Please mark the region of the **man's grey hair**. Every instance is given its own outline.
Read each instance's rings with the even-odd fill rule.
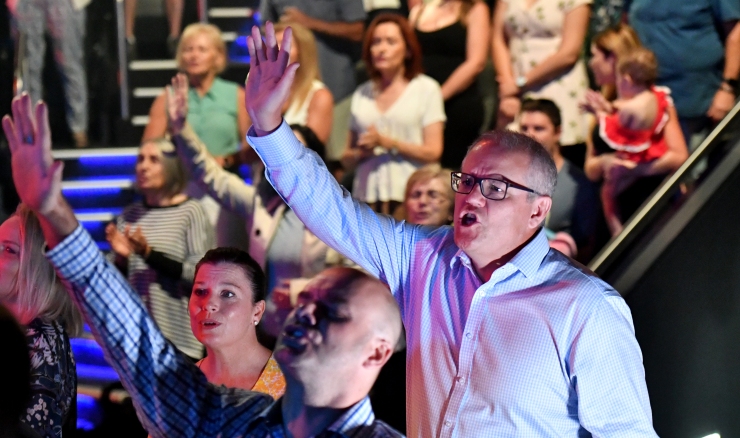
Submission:
[[[469,150],[480,144],[489,144],[497,147],[502,148],[508,152],[515,152],[524,154],[530,158],[530,163],[525,184],[539,194],[542,195],[552,196],[553,191],[557,181],[557,169],[552,158],[545,148],[539,143],[530,137],[523,134],[505,130],[495,130],[483,133],[474,141]],[[530,194],[529,198],[532,199],[537,195]]]

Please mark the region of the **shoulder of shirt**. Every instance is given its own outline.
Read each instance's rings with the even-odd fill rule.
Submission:
[[[588,296],[595,294],[604,298],[604,299],[616,297],[621,298],[621,295],[610,285],[601,279],[592,271],[585,266],[555,250],[550,250],[542,263],[554,263],[559,265],[558,268],[557,279],[561,281],[565,280],[570,281],[577,282],[577,289],[579,294],[584,294]]]
[[[238,83],[218,77],[217,76],[214,80],[212,87],[213,86],[217,86],[221,87],[225,89],[231,89],[235,90],[241,86]]]
[[[441,87],[439,83],[434,79],[429,76],[425,75],[427,74],[420,73],[410,81],[413,82],[417,82],[421,85],[428,86],[441,89]]]

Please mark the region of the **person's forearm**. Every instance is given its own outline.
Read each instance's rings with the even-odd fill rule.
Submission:
[[[356,42],[361,42],[363,39],[364,27],[364,23],[360,21],[354,22],[330,22],[311,17],[308,17],[307,26],[310,29],[316,32],[339,38],[341,38]]]
[[[442,152],[442,144],[432,144],[426,143],[418,144],[410,142],[404,142],[381,136],[381,145],[385,150],[394,151],[406,158],[424,163],[432,163],[436,162],[440,159]]]
[[[660,157],[650,162],[641,164],[640,173],[641,175],[646,176],[659,175],[671,173],[678,169],[685,161],[688,155],[669,150]]]
[[[180,279],[183,271],[183,263],[170,258],[165,254],[159,251],[152,249],[145,258],[145,261],[149,266],[160,274],[175,280]]]
[[[525,75],[526,81],[525,90],[535,88],[549,82],[571,69],[579,59],[579,53],[571,51],[559,51],[544,60],[533,68]]]
[[[36,213],[40,223],[44,237],[49,248],[53,248],[73,232],[79,224],[71,207],[61,195],[52,206],[44,212],[38,211]]]
[[[512,82],[516,81],[515,80],[509,50],[507,45],[505,44],[503,36],[498,37],[494,37],[492,41],[492,56],[498,83]]]
[[[728,79],[733,79],[737,80],[740,75],[740,21],[737,21],[726,39],[725,46],[725,64],[723,78]]]
[[[468,60],[456,68],[441,87],[442,96],[445,101],[468,88],[472,84],[473,84],[479,73],[483,70],[485,62],[481,62],[472,60]]]
[[[238,177],[222,168],[210,154],[190,125],[186,124],[178,135],[173,137],[172,139],[184,164],[189,171],[191,178],[223,207],[245,218],[251,214],[253,208],[254,188],[248,185]]]

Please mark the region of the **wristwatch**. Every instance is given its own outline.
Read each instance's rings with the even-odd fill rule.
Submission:
[[[723,78],[720,88],[725,91],[734,94],[737,92],[738,88],[738,79],[727,78]]]
[[[521,75],[516,78],[515,83],[518,88],[521,89],[526,85],[527,81],[526,77],[523,75]]]

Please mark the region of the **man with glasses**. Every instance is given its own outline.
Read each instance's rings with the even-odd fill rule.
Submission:
[[[247,85],[247,108],[254,124],[247,139],[265,163],[267,177],[299,217],[318,237],[387,283],[400,306],[407,333],[407,424],[410,437],[551,436],[608,436],[655,437],[640,350],[635,338],[630,312],[621,296],[607,284],[557,251],[550,250],[541,225],[550,210],[557,169],[547,151],[530,137],[510,132],[485,133],[472,146],[462,164],[462,172],[452,175],[452,187],[457,191],[453,227],[430,228],[393,220],[352,199],[312,152],[301,146],[281,117],[280,110],[288,96],[296,65],[287,65],[291,34],[287,32],[280,50],[269,23],[264,41],[256,28],[248,39],[252,67]]]

